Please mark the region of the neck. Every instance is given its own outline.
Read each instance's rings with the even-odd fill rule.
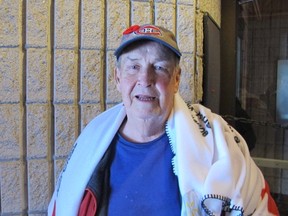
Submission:
[[[161,136],[165,131],[165,122],[161,123],[153,121],[138,119],[133,121],[128,118],[123,122],[123,123],[120,129],[120,132],[123,137],[131,142],[142,143],[151,141]]]

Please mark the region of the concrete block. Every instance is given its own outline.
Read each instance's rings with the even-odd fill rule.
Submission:
[[[109,16],[107,16],[107,48],[108,50],[112,49],[116,49],[119,46],[123,31],[130,26],[129,18],[130,14],[130,5],[129,1],[125,0],[120,0],[114,1],[116,0],[107,0],[107,11],[109,12]]]
[[[28,158],[32,158],[47,157],[48,150],[48,146],[50,146],[52,141],[51,132],[51,117],[52,113],[51,112],[51,108],[49,104],[32,104],[27,106],[27,156]]]
[[[152,24],[153,16],[153,7],[151,2],[147,1],[140,2],[138,1],[132,1],[131,4],[131,12],[132,10],[131,17],[132,25],[139,24],[137,25],[148,24]]]
[[[26,8],[27,9],[26,26],[27,24],[26,35],[26,42],[27,46],[36,46],[47,47],[49,33],[50,23],[50,12],[49,7],[50,1],[28,0]]]
[[[48,59],[48,51],[46,48],[42,49],[38,49],[32,48],[27,50],[27,76],[26,80],[27,84],[27,90],[26,88],[27,94],[27,103],[36,103],[34,102],[42,103],[46,103],[51,101],[51,73],[49,64]]]
[[[9,104],[5,105],[5,104],[0,106],[0,138],[1,136],[0,143],[0,160],[17,159],[21,158],[22,152],[22,147],[21,145],[23,141],[22,135],[23,131],[22,126],[23,122],[22,118],[23,114],[23,109],[20,105],[16,104]]]
[[[78,33],[79,28],[78,24],[79,16],[79,1],[75,0],[65,1],[56,0],[55,3],[55,47],[58,48],[74,48],[78,46]]]
[[[195,102],[199,102],[202,101],[203,93],[203,59],[199,57],[196,57],[196,63],[195,80],[195,84],[194,91],[196,92],[195,97]]]
[[[17,48],[1,48],[0,51],[0,69],[1,73],[0,86],[0,101],[3,103],[18,103],[20,100],[20,93],[22,90],[22,84],[21,67],[22,61],[20,60],[19,49]]]
[[[81,48],[84,49],[88,48],[99,49],[104,49],[105,31],[105,9],[104,11],[105,6],[104,1],[94,0],[83,0],[82,3],[81,25]]]
[[[73,50],[55,50],[55,54],[54,77],[54,102],[57,103],[71,103],[76,101],[77,99],[77,94],[78,62],[78,53],[77,53]]]
[[[81,104],[81,131],[83,130],[88,123],[103,111],[100,103],[96,103],[98,104]]]
[[[62,159],[58,159],[54,160],[54,168],[55,166],[54,173],[54,178],[55,176],[54,182],[55,186],[57,184],[59,177],[60,174],[65,165],[66,161],[66,158],[68,157],[66,157]]]
[[[194,85],[195,87],[194,80],[194,69],[195,65],[194,62],[194,58],[193,54],[183,54],[181,58],[180,66],[181,68],[181,76],[179,90],[180,94],[186,102],[193,103],[195,98],[194,93]]]
[[[194,5],[196,0],[178,0],[177,2],[179,6],[179,4],[188,5]]]
[[[208,12],[210,15],[219,26],[221,26],[221,0],[199,0],[201,1],[196,1],[197,3],[196,8],[197,6],[197,9],[203,12]]]
[[[11,161],[9,162],[2,162],[0,163],[0,167],[1,173],[0,171],[1,201],[1,211],[0,209],[1,214],[5,215],[12,215],[12,213],[22,212],[21,211],[25,209],[24,192],[24,180],[22,175],[23,173],[23,166],[21,162],[22,161]]]
[[[107,70],[106,79],[106,102],[109,103],[117,103],[121,101],[121,95],[118,91],[115,84],[114,77],[114,72],[116,61],[115,57],[112,51],[111,51],[107,53],[108,57],[107,56],[108,61],[106,62],[108,62],[106,72]]]
[[[196,15],[196,33],[197,34],[195,38],[196,42],[196,55],[199,56],[203,56],[204,54],[203,48],[204,36],[204,20],[203,15],[204,14],[200,13]]]
[[[1,19],[0,26],[0,46],[19,46],[19,44],[21,33],[21,24],[22,6],[19,2],[18,0],[2,0],[4,1],[0,1],[0,21]]]
[[[106,106],[106,110],[111,108],[120,103],[107,103]]]
[[[176,31],[176,25],[175,27],[176,19],[176,8],[175,4],[157,3],[155,3],[155,24],[159,26],[162,26],[166,28],[175,33]]]
[[[55,105],[55,155],[56,157],[60,157],[67,156],[69,153],[73,144],[78,136],[78,106],[76,105],[62,104],[59,104]]]
[[[154,0],[154,2],[159,3],[171,4],[175,4],[176,2],[176,0]]]
[[[180,51],[184,53],[190,53],[190,54],[195,52],[195,8],[192,4],[192,6],[178,5],[177,20],[177,39]]]
[[[80,74],[81,72],[80,79],[81,92],[80,97],[80,103],[91,103],[100,102],[103,89],[104,85],[103,81],[104,67],[104,55],[103,51],[93,50],[82,50],[81,53],[81,69]]]
[[[48,164],[46,160],[29,160],[28,163],[28,205],[29,211],[37,211],[46,210],[48,203],[50,199],[49,182],[49,173]]]

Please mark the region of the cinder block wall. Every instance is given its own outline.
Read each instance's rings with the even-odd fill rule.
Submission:
[[[182,67],[181,93],[186,101],[195,102],[200,101],[202,96],[203,22],[203,14],[208,11],[220,26],[220,0],[81,0],[1,0],[0,5],[0,159],[0,215],[28,215],[35,216],[46,215],[46,209],[59,173],[71,148],[79,133],[92,118],[104,110],[121,101],[119,93],[115,89],[112,75],[115,62],[113,52],[119,43],[119,39],[123,30],[133,24],[151,23],[164,26],[175,32],[183,55],[181,63]]]

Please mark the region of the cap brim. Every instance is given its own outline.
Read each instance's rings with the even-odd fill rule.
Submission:
[[[144,40],[149,40],[157,42],[167,47],[173,51],[178,57],[181,57],[181,55],[180,51],[174,48],[174,47],[167,43],[157,38],[148,36],[139,36],[137,37],[136,37],[127,41],[122,44],[115,50],[114,54],[117,58],[118,59],[122,52],[124,48],[125,48],[133,43],[137,41]]]

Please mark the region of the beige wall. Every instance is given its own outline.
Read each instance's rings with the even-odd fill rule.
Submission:
[[[8,215],[46,215],[47,204],[52,193],[55,182],[70,149],[81,130],[93,117],[121,100],[113,84],[112,74],[114,63],[113,52],[117,46],[122,31],[131,24],[154,23],[168,28],[176,33],[183,56],[181,63],[182,67],[181,93],[186,101],[195,102],[200,101],[202,96],[203,20],[203,13],[208,11],[220,26],[220,0],[84,0],[80,1],[74,0],[0,0],[0,157],[0,172],[1,216]]]

